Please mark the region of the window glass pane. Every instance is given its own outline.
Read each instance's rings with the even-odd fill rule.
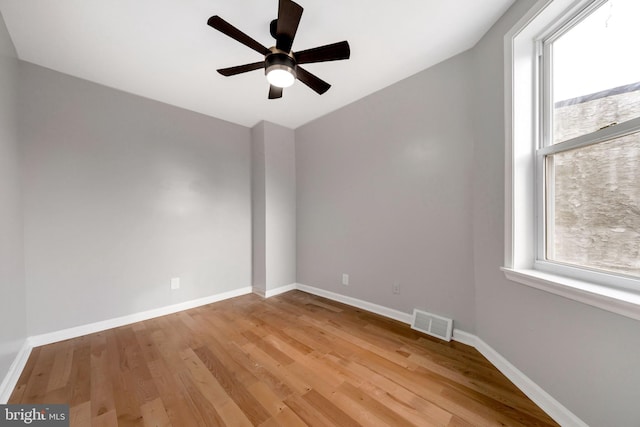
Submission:
[[[547,183],[546,191],[547,221],[546,233],[547,243],[547,259],[559,262],[622,273],[640,277],[640,131],[633,134],[590,146],[550,155],[546,157]]]
[[[552,91],[553,113],[552,143],[557,143],[598,130],[613,123],[621,123],[635,117],[640,117],[640,56],[638,52],[638,42],[640,38],[640,0],[609,0],[602,5],[552,43]]]

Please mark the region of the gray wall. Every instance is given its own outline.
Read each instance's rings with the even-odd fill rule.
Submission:
[[[252,185],[251,189],[252,199],[252,282],[253,292],[258,294],[264,296],[266,291],[266,188],[265,163],[265,122],[263,121],[255,125],[251,130],[251,179]]]
[[[416,307],[454,318],[455,327],[474,333],[474,292],[472,238],[472,180],[473,139],[470,103],[472,54],[466,52],[297,129],[296,134],[296,152],[298,215],[298,282],[357,298],[408,313]],[[341,273],[350,274],[350,286],[341,285]],[[392,295],[393,282],[400,282],[401,295]]]
[[[26,63],[20,63],[21,89],[19,109],[19,131],[24,153],[25,262],[29,335],[53,331],[251,286],[250,129],[127,94]],[[170,291],[171,277],[181,277],[181,290]]]
[[[293,130],[265,121],[264,125],[265,135],[265,143],[266,209],[265,223],[266,227],[266,261],[267,291],[280,287],[296,283],[296,189],[295,136]]]
[[[476,291],[476,329],[479,336],[559,401],[591,426],[640,426],[640,368],[638,364],[640,349],[640,322],[505,280],[499,269],[504,259],[504,102],[503,37],[534,2],[521,0],[513,6],[473,50],[475,84],[474,117],[476,141],[474,164],[473,227]]]
[[[262,121],[252,129],[252,201],[253,229],[253,290],[262,295],[276,288],[296,283],[296,219],[295,144],[293,130],[268,122]]]
[[[18,351],[26,338],[26,307],[25,298],[26,292],[24,276],[22,211],[21,206],[20,164],[16,116],[16,107],[18,80],[18,63],[15,50],[0,13],[0,222],[0,382],[5,376]]]

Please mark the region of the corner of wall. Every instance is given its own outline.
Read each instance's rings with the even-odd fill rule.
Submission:
[[[0,169],[0,242],[0,324],[4,325],[0,330],[0,378],[4,378],[0,387],[0,404],[6,397],[6,386],[13,380],[17,367],[15,359],[20,357],[27,332],[26,292],[24,260],[23,211],[22,205],[23,191],[21,175],[21,165],[17,117],[17,108],[19,80],[19,61],[13,44],[2,15],[0,13],[0,94]]]

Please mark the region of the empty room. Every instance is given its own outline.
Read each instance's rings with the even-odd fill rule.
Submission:
[[[640,427],[640,60],[638,54],[640,3],[635,0],[431,0],[322,2],[317,0],[74,1],[0,0],[0,426],[553,426]]]

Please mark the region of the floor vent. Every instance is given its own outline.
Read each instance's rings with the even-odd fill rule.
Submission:
[[[453,325],[453,320],[420,310],[414,309],[411,328],[447,341],[451,340]]]

